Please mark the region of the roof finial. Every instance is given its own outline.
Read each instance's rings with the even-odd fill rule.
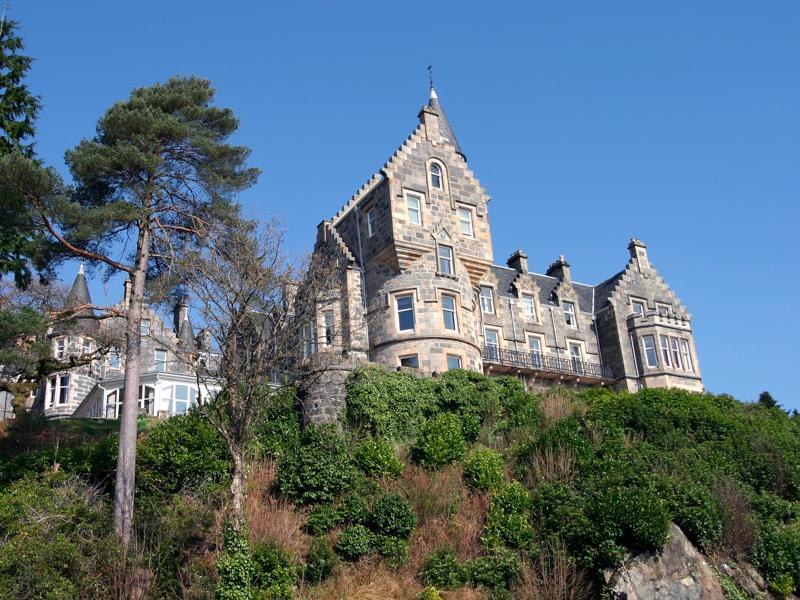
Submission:
[[[79,268],[78,275],[84,275],[84,260],[82,259],[81,258]]]
[[[433,100],[438,99],[434,86],[432,71],[432,65],[430,62],[427,68],[429,80],[430,90],[430,99]]]

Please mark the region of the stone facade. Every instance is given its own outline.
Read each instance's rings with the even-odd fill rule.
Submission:
[[[650,264],[645,245],[637,239],[630,242],[630,260],[624,270],[596,286],[573,282],[569,263],[561,256],[542,274],[530,272],[524,250],[515,251],[504,266],[494,264],[488,208],[490,198],[471,170],[433,89],[429,103],[419,111],[419,125],[378,172],[370,178],[333,218],[319,224],[316,251],[336,254],[343,265],[343,298],[325,308],[347,335],[337,336],[335,344],[314,349],[327,355],[326,366],[343,356],[338,378],[358,362],[368,361],[392,368],[408,365],[430,374],[458,367],[493,374],[514,374],[531,387],[561,384],[577,387],[608,386],[631,391],[643,387],[678,387],[698,391],[703,388],[691,326],[691,318],[682,303]],[[318,390],[311,394],[315,408],[306,415],[312,420],[328,420],[337,413],[333,399],[326,406],[325,393]],[[322,316],[316,326],[325,328]]]

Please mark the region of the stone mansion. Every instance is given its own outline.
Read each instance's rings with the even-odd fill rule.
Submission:
[[[494,263],[488,212],[489,196],[471,170],[435,92],[432,88],[429,103],[418,112],[419,124],[378,173],[374,174],[332,218],[319,224],[315,251],[338,255],[343,266],[342,300],[320,310],[316,331],[331,332],[341,320],[344,334],[318,340],[310,330],[306,355],[343,354],[342,376],[360,361],[370,361],[390,368],[409,367],[429,374],[459,368],[493,374],[511,374],[522,378],[529,387],[558,384],[580,387],[607,386],[632,392],[642,387],[676,387],[702,392],[703,386],[689,312],[651,264],[644,242],[633,238],[628,245],[630,257],[625,268],[595,286],[573,281],[569,264],[562,255],[541,274],[529,271],[526,252],[517,249],[502,266]],[[317,421],[331,418],[342,398],[327,398],[329,389],[307,399],[306,414]]]

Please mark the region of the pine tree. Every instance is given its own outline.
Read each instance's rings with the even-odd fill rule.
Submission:
[[[0,177],[37,209],[46,232],[70,255],[105,267],[108,273],[123,272],[130,280],[130,292],[125,308],[114,313],[125,318],[125,372],[115,493],[115,527],[126,548],[131,536],[134,495],[142,307],[147,282],[171,277],[173,263],[188,251],[204,244],[214,224],[238,217],[239,207],[232,197],[255,182],[259,170],[245,166],[250,153],[247,148],[226,143],[239,126],[231,110],[212,106],[214,91],[207,80],[189,77],[134,90],[128,100],[114,104],[99,120],[95,138],[83,141],[65,154],[75,185],[72,190],[65,190],[52,170],[42,169],[18,156],[8,161],[0,161]]]

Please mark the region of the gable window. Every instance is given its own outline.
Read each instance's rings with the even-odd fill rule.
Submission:
[[[419,365],[418,355],[414,354],[416,355],[412,355],[404,356],[400,357],[400,363],[402,367],[418,369]]]
[[[166,350],[162,349],[155,349],[155,372],[166,372],[167,362],[167,354]]]
[[[569,302],[565,301],[563,303],[564,319],[567,326],[572,327],[577,327],[577,323],[575,311],[575,306],[573,302]]]
[[[329,310],[323,311],[324,333],[324,340],[326,346],[331,346],[333,342],[334,336],[334,316],[333,311]]]
[[[442,295],[442,305],[444,325],[447,330],[456,331],[457,329],[456,300],[454,296],[448,295]]]
[[[461,357],[454,355],[447,355],[447,366],[448,370],[461,369],[462,367]]]
[[[528,336],[528,345],[531,357],[532,362],[534,367],[541,367],[542,361],[542,354],[541,339],[536,336]]]
[[[422,223],[421,210],[421,196],[407,192],[406,196],[407,210],[407,216],[409,224],[419,225]]]
[[[522,294],[522,301],[523,315],[528,319],[535,320],[535,308],[534,299],[532,295],[528,294]]]
[[[491,329],[485,329],[485,334],[486,352],[488,360],[498,360],[500,347],[499,338],[499,331]]]
[[[376,222],[377,216],[374,208],[372,208],[367,211],[367,221],[368,239],[374,236],[376,229]]]
[[[494,314],[495,310],[494,311],[493,291],[491,287],[487,286],[480,286],[480,303],[482,312],[489,314]]]
[[[466,208],[458,208],[458,215],[461,233],[468,236],[473,236],[473,232],[472,211]]]
[[[415,327],[414,300],[412,294],[405,294],[396,297],[396,305],[399,331],[413,331]]]
[[[672,353],[672,361],[675,369],[682,369],[681,355],[679,347],[679,343],[677,338],[671,337],[670,341]]]
[[[430,166],[430,177],[431,187],[438,190],[443,190],[442,175],[442,168],[438,164],[432,163]]]
[[[140,335],[145,336],[150,335],[150,328],[151,324],[150,319],[141,319],[140,324]]]
[[[640,317],[645,315],[645,302],[638,300],[633,300],[632,303],[633,314]]]
[[[669,343],[668,338],[664,336],[660,336],[660,343],[664,364],[667,368],[672,366],[670,352]]]
[[[681,346],[681,350],[683,358],[683,365],[685,370],[689,372],[694,372],[693,364],[688,341],[682,338],[680,341]]]
[[[450,275],[454,275],[453,264],[453,252],[452,247],[444,245],[438,245],[438,265],[440,274]]]
[[[651,368],[655,368],[658,367],[658,358],[656,349],[654,336],[650,335],[646,335],[642,337],[646,360],[647,366]]]

